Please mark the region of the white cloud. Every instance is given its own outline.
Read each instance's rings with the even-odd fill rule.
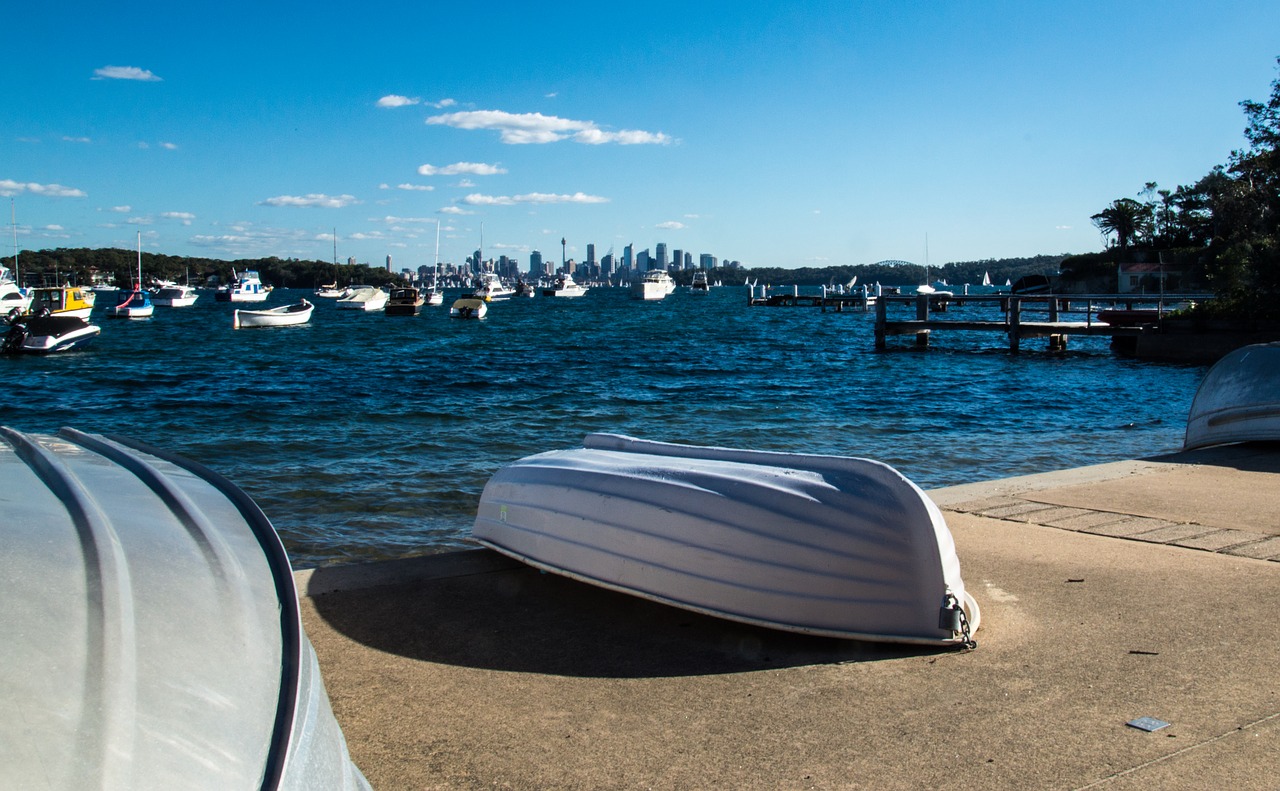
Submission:
[[[470,179],[465,178],[458,181],[455,186],[459,188],[473,188],[477,186],[476,182],[475,182]]]
[[[398,185],[397,184],[397,189],[409,191],[433,191],[435,187],[428,185],[419,185],[407,183],[403,183]]]
[[[401,217],[388,215],[380,219],[376,218],[371,218],[371,222],[382,222],[388,224],[411,223],[433,223],[437,222],[437,218],[415,217]]]
[[[456,100],[450,98],[446,98],[436,102],[427,102],[426,105],[437,109],[441,109],[453,106],[457,104]]]
[[[172,219],[181,221],[183,225],[190,225],[195,218],[194,214],[187,212],[161,212],[160,217],[167,219]]]
[[[609,202],[608,198],[578,192],[571,195],[563,194],[533,193],[511,196],[492,196],[480,194],[472,194],[462,198],[463,202],[469,205],[512,205],[521,203],[540,204],[566,203],[592,204]]]
[[[160,81],[162,79],[148,70],[130,66],[105,66],[94,71],[94,80],[113,79],[118,79],[140,81]]]
[[[128,205],[123,205],[119,206],[111,207],[110,211],[117,213],[128,213],[132,211],[132,207]]]
[[[0,179],[0,196],[9,197],[24,193],[29,193],[49,197],[86,197],[86,193],[79,189],[56,184],[42,184],[30,182],[25,183],[7,179]]]
[[[658,223],[655,227],[659,229],[670,230],[678,230],[686,227],[683,223],[676,221],[665,221],[667,222]]]
[[[54,224],[44,226],[39,230],[45,231],[49,231],[54,232],[66,230],[63,226]]]
[[[148,217],[138,216],[140,217],[132,217],[126,220],[126,224],[137,225],[150,225],[154,221]]]
[[[63,136],[62,140],[66,142],[81,143],[87,144],[92,142],[89,137],[83,137]]]
[[[304,196],[290,196],[286,195],[269,198],[259,202],[259,205],[300,207],[340,208],[359,203],[353,195],[330,196],[322,194],[309,194]]]
[[[366,233],[358,232],[350,235],[349,238],[353,240],[379,240],[387,238],[382,232],[376,232]]]
[[[595,145],[608,143],[629,144],[666,144],[672,142],[670,137],[664,134],[637,130],[605,131],[592,121],[581,121],[534,113],[516,114],[493,110],[455,112],[426,118],[426,124],[444,125],[467,130],[486,129],[499,131],[501,142],[512,144],[549,143],[569,139],[582,143]]]
[[[438,213],[453,215],[467,215],[474,214],[474,212],[467,211],[456,206],[445,206],[438,210]]]
[[[1071,230],[1073,226],[1067,225],[1059,225],[1054,227],[1057,230]]]
[[[144,141],[140,141],[137,145],[138,149],[146,150],[150,148],[150,144]]]
[[[689,219],[700,219],[700,215],[696,214],[686,214],[685,213],[684,218]]]
[[[376,104],[379,107],[389,108],[415,105],[421,103],[421,99],[392,94],[380,98]]]
[[[507,170],[498,165],[484,163],[458,162],[444,166],[437,166],[426,164],[419,166],[418,173],[425,176],[438,175],[454,175],[465,174],[481,176],[505,174]]]
[[[162,142],[158,145],[167,150],[177,150],[178,148],[177,144],[169,142]]]

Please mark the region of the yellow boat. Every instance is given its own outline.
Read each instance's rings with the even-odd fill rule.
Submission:
[[[42,309],[47,309],[50,315],[69,316],[88,319],[94,305],[95,294],[92,290],[76,287],[64,286],[62,287],[37,287],[32,289],[32,297],[28,313],[34,315]]]

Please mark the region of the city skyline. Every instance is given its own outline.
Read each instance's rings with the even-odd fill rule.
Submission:
[[[892,259],[939,263],[1100,250],[1104,241],[1089,218],[1118,197],[1135,197],[1150,180],[1166,188],[1193,183],[1245,145],[1240,100],[1265,98],[1277,74],[1275,38],[1264,23],[1275,11],[1259,0],[1122,4],[1033,2],[911,8],[888,2],[781,7],[761,2],[609,8],[586,4],[427,9],[401,5],[295,10],[233,2],[215,9],[139,3],[124,8],[23,5],[10,11],[13,109],[0,120],[0,196],[11,197],[17,248],[133,247],[137,232],[146,251],[224,259],[268,257],[433,263],[440,222],[440,259],[459,261],[481,246],[486,257],[546,254],[565,238],[564,255],[583,261],[592,243],[599,259],[635,242],[655,256],[706,253],[754,267],[857,265]]]

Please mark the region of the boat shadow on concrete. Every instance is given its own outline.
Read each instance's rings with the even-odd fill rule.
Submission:
[[[309,596],[321,618],[342,635],[374,649],[424,661],[482,669],[600,678],[643,678],[734,673],[812,665],[946,655],[955,649],[877,643],[800,635],[713,618],[532,569],[488,550],[472,550],[358,566],[323,568],[301,574],[299,592]]]

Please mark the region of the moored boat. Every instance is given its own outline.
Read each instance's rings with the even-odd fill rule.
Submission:
[[[709,293],[709,285],[706,273],[701,271],[694,273],[693,279],[690,287],[692,292],[704,294]]]
[[[16,308],[21,313],[27,312],[30,306],[31,296],[28,291],[20,287],[7,267],[0,266],[0,315],[8,315]]]
[[[5,506],[5,552],[0,554],[0,595],[6,603],[6,628],[0,651],[7,681],[0,689],[0,704],[12,719],[0,779],[2,788],[367,789],[368,783],[352,761],[329,703],[313,648],[303,628],[289,559],[269,521],[247,495],[228,480],[195,463],[133,441],[63,429],[56,435],[27,434],[0,426],[0,491],[23,493]]]
[[[371,286],[352,286],[347,295],[336,300],[335,304],[338,309],[357,310],[369,312],[382,310],[388,301],[388,293],[379,288]]]
[[[495,300],[507,299],[516,293],[515,289],[503,284],[497,274],[490,272],[482,272],[479,277],[480,281],[478,286],[473,291],[473,296],[487,302]]]
[[[386,315],[417,315],[425,301],[425,297],[420,289],[413,287],[396,287],[391,290],[385,305],[384,311]]]
[[[552,297],[579,297],[587,294],[588,288],[575,282],[572,276],[566,272],[557,277],[550,287],[543,289],[543,296]]]
[[[1190,408],[1184,444],[1186,450],[1231,443],[1280,440],[1280,342],[1246,346],[1231,352],[1214,364],[1199,385]]]
[[[106,315],[113,318],[141,319],[151,317],[154,312],[154,306],[148,291],[136,287],[132,290],[117,292],[117,303],[107,309]]]
[[[55,316],[42,308],[35,315],[11,316],[9,328],[0,343],[0,352],[7,354],[47,354],[72,350],[86,346],[100,334],[100,328],[77,316],[64,314]]]
[[[288,326],[298,325],[308,323],[311,317],[314,305],[305,299],[300,299],[299,302],[274,308],[259,310],[250,310],[238,309],[233,312],[233,328]]]
[[[72,316],[84,319],[89,319],[96,300],[96,294],[90,290],[67,286],[60,287],[39,287],[31,289],[28,313],[35,314],[42,309],[47,310],[50,315]]]
[[[271,290],[263,284],[257,271],[247,270],[236,275],[236,282],[228,287],[218,290],[215,294],[216,301],[245,302],[261,302],[267,299]]]
[[[450,308],[450,317],[480,319],[486,316],[488,308],[487,303],[481,299],[468,296],[464,296],[454,301]]]
[[[952,538],[939,509],[918,487],[889,466],[865,459],[678,445],[596,433],[587,437],[582,448],[533,455],[498,470],[485,486],[472,533],[480,543],[539,568],[605,587],[707,614],[788,631],[843,638],[942,645],[969,644],[981,620],[975,600],[965,590]]]
[[[652,269],[645,273],[641,279],[631,284],[631,296],[644,300],[660,300],[675,290],[675,282],[664,269]]]
[[[188,307],[194,305],[198,298],[198,292],[194,287],[170,282],[165,282],[160,284],[152,297],[153,304],[157,306],[170,307]]]

